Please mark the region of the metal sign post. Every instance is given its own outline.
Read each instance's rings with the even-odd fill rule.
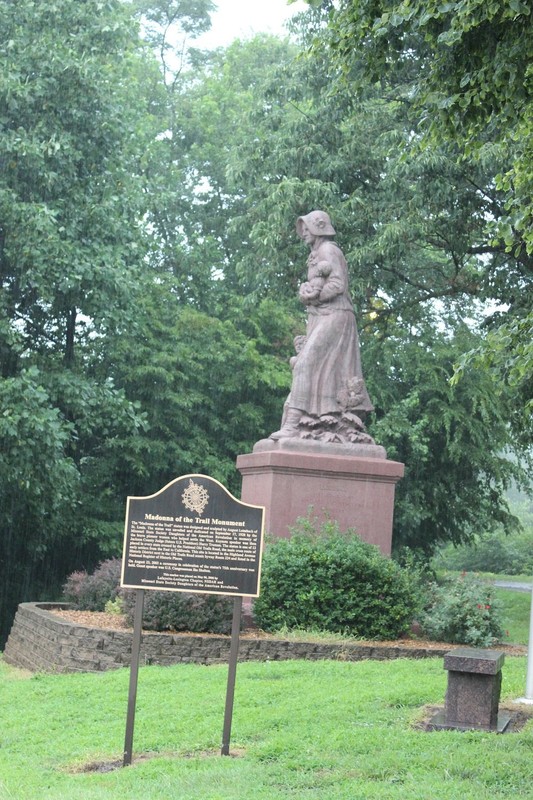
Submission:
[[[134,615],[134,628],[132,646],[128,703],[126,729],[124,751],[123,766],[129,766],[132,762],[133,740],[139,665],[139,659],[142,627],[142,623],[144,600],[144,590],[136,590],[136,601]]]
[[[221,755],[228,756],[229,751],[233,711],[235,685],[236,681],[236,673],[238,656],[242,606],[242,597],[236,597],[234,601],[234,606],[229,664],[226,698],[225,712],[222,741]]]

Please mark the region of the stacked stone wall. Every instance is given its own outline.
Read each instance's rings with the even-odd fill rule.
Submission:
[[[130,665],[131,657],[132,631],[93,628],[68,621],[54,614],[53,610],[69,608],[68,604],[54,603],[23,603],[19,607],[4,653],[5,662],[36,672],[98,672]],[[243,634],[240,640],[239,661],[271,661],[293,659],[320,660],[324,659],[354,661],[369,659],[385,660],[401,657],[419,658],[444,656],[451,648],[437,649],[352,643],[297,642],[280,638],[259,638]],[[229,662],[230,637],[226,636],[161,633],[143,633],[141,643],[141,663],[167,665],[182,663],[213,664]]]

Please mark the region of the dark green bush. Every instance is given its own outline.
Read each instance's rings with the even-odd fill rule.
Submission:
[[[231,632],[233,609],[233,599],[218,595],[171,592],[146,591],[144,602],[143,627],[148,630],[161,631],[171,630],[176,631],[207,632],[212,633],[227,634]],[[131,590],[124,590],[121,594],[124,612],[129,623],[133,623],[135,600],[135,592]]]
[[[382,555],[378,548],[364,542],[352,530],[342,534],[335,522],[326,522],[318,532],[310,520],[299,520],[290,539],[278,539],[267,545],[263,558],[261,594],[254,604],[254,614],[257,622],[263,630],[274,631],[282,628],[320,630],[349,634],[353,636],[380,639],[396,639],[408,630],[418,606],[417,592],[410,584],[408,573],[390,559]]]
[[[78,571],[73,573],[68,577],[63,589],[63,595],[66,601],[72,603],[80,610],[99,611],[104,611],[107,602],[115,600],[119,592],[121,569],[121,559],[115,558],[102,561],[93,573],[89,574],[85,571]]]
[[[492,586],[472,575],[464,574],[457,578],[448,578],[442,585],[432,584],[428,589],[428,602],[425,611],[421,614],[419,619],[423,632],[428,638],[443,642],[464,644],[476,647],[489,647],[498,641],[504,635],[501,618],[502,604],[494,598],[494,590]]]

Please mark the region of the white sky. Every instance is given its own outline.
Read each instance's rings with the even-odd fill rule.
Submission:
[[[285,21],[295,14],[308,8],[304,0],[299,0],[291,5],[287,5],[287,0],[214,0],[218,9],[212,16],[212,26],[210,31],[194,41],[194,46],[209,49],[219,46],[226,46],[238,38],[251,38],[254,34],[263,32],[283,35],[284,31],[283,25]]]

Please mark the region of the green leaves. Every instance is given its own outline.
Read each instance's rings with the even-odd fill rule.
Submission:
[[[207,26],[211,2],[34,2],[0,0],[4,30],[0,92],[0,362],[3,503],[9,508],[0,557],[23,564],[4,594],[7,605],[24,592],[46,591],[81,560],[88,566],[117,547],[124,495],[154,492],[180,472],[205,471],[238,492],[235,456],[277,427],[289,386],[293,338],[306,324],[295,291],[305,272],[306,253],[293,230],[296,217],[318,206],[329,210],[348,260],[362,343],[365,376],[377,407],[373,433],[409,470],[399,489],[396,540],[430,551],[437,540],[468,538],[474,527],[499,519],[511,523],[501,497],[511,478],[521,476],[500,457],[518,420],[508,400],[512,390],[525,397],[529,387],[528,300],[531,267],[526,250],[528,171],[516,167],[528,159],[527,113],[498,138],[498,119],[490,112],[481,140],[469,139],[470,157],[464,158],[456,135],[462,114],[470,132],[507,81],[510,90],[501,102],[528,108],[521,58],[523,38],[506,36],[520,11],[475,3],[397,2],[321,3],[296,23],[303,43],[316,42],[310,53],[289,42],[263,36],[211,54],[185,53],[179,63],[171,59],[170,34],[193,35]],[[478,324],[477,300],[507,303],[519,324],[489,334],[490,367],[479,349],[480,335],[463,335],[461,323]],[[462,380],[450,386],[452,367],[470,349],[478,370],[464,362]],[[457,141],[429,140],[424,132],[444,121]],[[505,61],[487,23],[495,20],[511,52]],[[493,76],[469,36],[491,45]],[[135,15],[161,60],[141,41]],[[491,372],[506,376],[496,394]],[[377,65],[378,82],[368,82],[370,66]],[[442,73],[452,82],[421,80]],[[458,76],[451,59],[468,66]],[[58,536],[70,543],[56,553]],[[421,99],[429,110],[423,120],[419,113]]]
[[[360,540],[353,529],[341,534],[336,523],[327,522],[319,528],[316,520],[298,519],[290,539],[278,539],[268,544],[263,559],[261,596],[254,602],[254,613],[260,626],[266,630],[277,630],[281,628],[329,631],[367,638],[392,639],[402,635],[410,625],[417,605],[416,591],[410,586],[408,575],[394,562],[381,554],[377,548]]]
[[[493,587],[471,575],[463,574],[458,578],[449,578],[441,587],[435,584],[429,587],[427,606],[420,618],[424,633],[434,640],[463,644],[473,647],[489,648],[503,638],[502,615],[502,603],[494,598],[494,591]]]
[[[1,0],[3,70],[0,75],[0,344],[0,478],[0,503],[5,510],[0,523],[0,559],[5,580],[0,595],[0,615],[5,626],[17,602],[46,593],[78,558],[94,558],[99,548],[91,540],[95,527],[102,531],[108,521],[116,438],[132,434],[141,423],[129,401],[104,377],[100,383],[91,376],[91,363],[98,338],[132,323],[134,284],[145,251],[140,223],[145,207],[138,166],[145,139],[146,95],[139,91],[139,76],[148,64],[126,4],[115,1],[74,3],[64,0],[43,4],[22,0],[16,4]],[[69,546],[56,549],[62,537],[69,538]]]
[[[0,3],[5,29],[12,34],[6,66],[0,81],[0,114],[3,124],[0,165],[0,217],[2,221],[3,247],[0,256],[1,273],[7,277],[2,286],[8,316],[16,318],[30,348],[49,347],[51,340],[56,351],[67,348],[67,319],[74,309],[89,318],[100,332],[117,325],[117,310],[126,310],[129,274],[143,254],[138,221],[143,202],[140,185],[134,183],[135,161],[143,142],[132,138],[139,126],[142,103],[133,103],[137,64],[144,60],[140,50],[134,58],[133,29],[122,3],[98,4],[91,2],[76,5],[64,0],[40,11],[26,0],[15,5]]]
[[[389,0],[378,5],[381,13],[376,20],[374,4],[346,2],[332,22],[335,35],[333,41],[340,63],[347,67],[354,61],[354,53],[370,79],[386,79],[408,62],[419,65],[416,75],[417,89],[414,95],[419,112],[423,115],[426,135],[438,142],[454,138],[465,151],[475,152],[480,140],[493,136],[510,145],[513,163],[512,172],[515,182],[508,192],[507,202],[510,209],[517,201],[528,217],[517,225],[515,236],[524,238],[529,253],[533,249],[531,195],[522,189],[522,181],[531,182],[531,86],[529,68],[533,55],[532,17],[529,5],[519,0],[488,2],[477,0],[459,0],[443,3],[439,0],[408,2]]]
[[[466,542],[477,533],[494,529],[503,524],[509,530],[517,530],[517,521],[508,510],[505,494],[515,480],[522,485],[527,485],[528,473],[503,454],[509,445],[509,420],[512,414],[514,397],[485,370],[469,366],[458,384],[450,385],[454,362],[478,338],[465,328],[459,329],[453,339],[444,342],[431,328],[421,328],[416,336],[388,340],[364,352],[372,364],[372,356],[380,359],[369,375],[369,389],[377,410],[377,418],[370,428],[371,435],[386,448],[388,457],[406,463],[405,477],[397,485],[393,542],[396,550],[404,546],[429,554],[440,541]]]
[[[238,494],[240,488],[234,464],[237,454],[250,450],[254,442],[268,434],[278,424],[282,406],[290,386],[290,372],[284,350],[291,338],[290,320],[268,303],[256,309],[248,308],[240,326],[238,322],[241,305],[228,296],[227,303],[236,303],[228,320],[220,320],[189,307],[181,307],[162,287],[155,287],[147,297],[141,326],[135,336],[123,336],[107,343],[107,356],[117,363],[117,378],[130,399],[136,398],[146,415],[147,427],[145,435],[124,444],[123,457],[129,465],[123,492],[130,494],[146,494],[159,488],[178,474],[201,472],[212,475]]]

